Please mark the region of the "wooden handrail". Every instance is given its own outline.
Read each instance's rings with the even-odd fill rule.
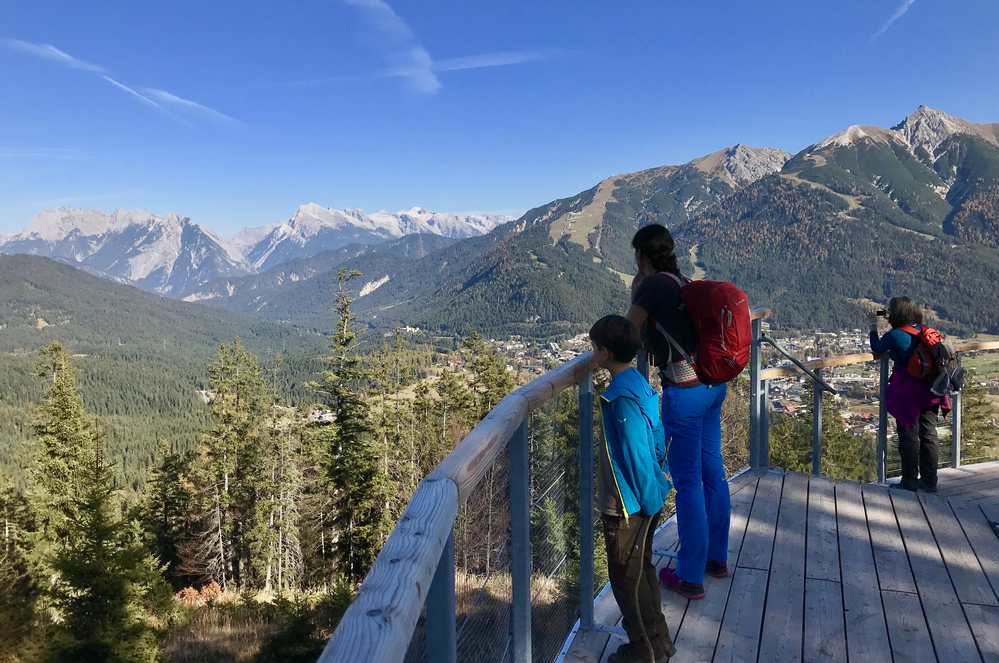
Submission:
[[[566,388],[572,387],[592,370],[593,355],[585,353],[510,393],[492,410],[418,486],[406,510],[378,555],[355,598],[344,615],[319,660],[323,663],[362,661],[366,663],[396,663],[403,660],[425,600],[431,580],[453,526],[458,507],[468,496],[505,448],[514,433],[531,411],[545,404]]]
[[[877,357],[870,353],[841,355],[803,362],[805,366],[811,370],[831,368],[862,364],[877,361]],[[961,341],[953,344],[955,351],[963,353],[981,351],[999,350],[999,341]],[[799,375],[800,371],[793,367],[777,367],[761,370],[760,375],[761,380],[766,380]]]

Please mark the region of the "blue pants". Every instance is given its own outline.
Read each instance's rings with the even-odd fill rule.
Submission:
[[[681,579],[694,584],[703,584],[707,560],[726,562],[730,519],[730,495],[721,454],[721,411],[727,392],[726,385],[702,386],[688,388],[666,386],[663,391],[662,416],[666,434],[669,467],[676,494],[676,507],[680,545],[675,572]]]

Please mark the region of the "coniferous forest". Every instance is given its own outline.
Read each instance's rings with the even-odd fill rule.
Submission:
[[[398,334],[365,337],[352,309],[351,283],[359,273],[343,268],[337,275],[333,328],[316,357],[299,356],[290,369],[281,353],[261,359],[239,335],[219,344],[198,370],[162,371],[168,378],[202,386],[186,417],[168,415],[185,409],[168,388],[153,397],[159,416],[115,417],[107,399],[128,375],[80,373],[87,359],[60,341],[16,358],[25,371],[4,373],[21,398],[18,445],[0,478],[0,661],[310,661],[316,658],[420,480],[526,375],[475,333],[449,347],[424,347]],[[531,415],[531,518],[540,625],[564,624],[536,632],[537,651],[555,654],[573,620],[578,558],[578,408],[571,390]],[[457,604],[462,625],[458,645],[462,657],[497,658],[506,644],[506,599],[510,591],[507,470],[501,458],[460,510],[455,528]],[[833,400],[823,400],[823,474],[862,481],[873,480],[874,439],[848,433]],[[791,470],[809,471],[810,418],[775,414],[770,439],[772,463]],[[748,385],[734,382],[723,418],[725,459],[730,472],[746,465]],[[994,454],[990,404],[980,384],[971,385],[965,399],[966,455],[976,458]],[[607,579],[602,547],[597,544],[597,587]]]

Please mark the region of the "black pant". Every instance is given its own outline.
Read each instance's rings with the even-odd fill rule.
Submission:
[[[650,660],[672,655],[674,650],[662,610],[660,588],[656,570],[652,562],[652,539],[661,514],[650,517],[632,516],[628,519],[604,514],[603,519],[604,533],[608,562],[608,571],[611,588],[622,614],[624,628],[631,642],[637,648],[652,649]]]
[[[901,460],[903,486],[914,489],[918,486],[917,478],[921,478],[928,487],[935,487],[937,483],[938,449],[938,436],[937,432],[938,416],[938,408],[934,407],[923,412],[917,422],[908,428],[898,425],[899,439],[899,449]]]

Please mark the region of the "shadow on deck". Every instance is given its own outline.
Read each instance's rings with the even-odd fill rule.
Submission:
[[[678,651],[671,661],[938,661],[945,663],[999,660],[999,534],[990,523],[999,522],[999,461],[940,471],[940,491],[938,495],[891,490],[882,485],[866,485],[774,470],[746,472],[730,481],[733,510],[729,550],[730,579],[706,578],[706,599],[690,602],[664,590],[662,606]],[[569,636],[560,659],[570,663],[601,663],[624,641],[616,633],[621,615],[607,586],[594,601],[594,630],[576,630]],[[672,565],[677,543],[676,521],[671,518],[656,534],[657,568]]]

